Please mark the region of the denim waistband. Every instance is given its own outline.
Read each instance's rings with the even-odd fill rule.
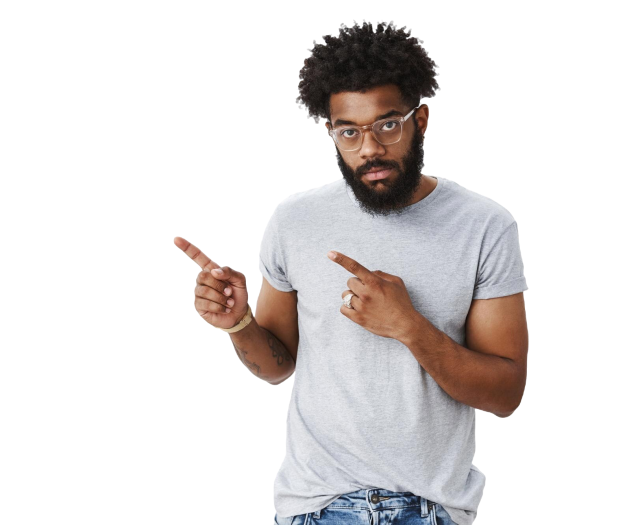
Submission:
[[[327,508],[354,508],[365,510],[377,511],[387,509],[393,509],[409,507],[421,507],[421,514],[426,516],[436,503],[418,495],[408,492],[396,492],[380,488],[371,488],[358,490],[350,493],[344,494],[329,504]]]

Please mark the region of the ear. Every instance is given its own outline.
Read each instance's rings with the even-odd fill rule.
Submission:
[[[426,104],[422,104],[415,112],[413,115],[415,119],[415,123],[418,129],[421,134],[425,134],[428,125],[429,113],[429,108]]]
[[[326,121],[325,125],[328,131],[331,129],[331,125],[329,121]]]

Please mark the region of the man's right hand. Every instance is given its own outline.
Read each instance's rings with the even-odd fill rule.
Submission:
[[[201,270],[196,278],[195,297],[195,308],[203,319],[213,326],[220,328],[230,328],[236,325],[246,314],[248,307],[248,295],[245,276],[227,266],[221,267],[207,256],[198,248],[181,237],[174,237],[174,244],[183,251],[200,266]],[[215,269],[220,269],[224,272],[220,276]]]

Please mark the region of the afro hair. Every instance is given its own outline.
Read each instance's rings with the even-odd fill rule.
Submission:
[[[400,90],[402,98],[407,105],[418,105],[422,97],[433,97],[439,86],[435,79],[435,62],[428,57],[427,53],[418,43],[423,41],[410,36],[410,30],[404,31],[405,27],[397,29],[391,20],[390,24],[379,23],[375,31],[370,23],[363,22],[362,28],[356,22],[351,29],[341,24],[338,37],[324,35],[325,45],[313,42],[312,55],[304,61],[304,66],[300,71],[299,96],[295,101],[303,103],[317,124],[320,117],[330,120],[330,110],[329,103],[331,94],[347,91],[364,92],[370,88],[387,84],[396,84]]]

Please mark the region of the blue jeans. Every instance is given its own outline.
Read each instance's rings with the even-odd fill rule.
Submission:
[[[456,525],[441,505],[409,492],[395,492],[379,488],[373,489],[363,489],[342,495],[327,506],[317,511],[284,518],[274,515],[274,525],[421,525]]]

